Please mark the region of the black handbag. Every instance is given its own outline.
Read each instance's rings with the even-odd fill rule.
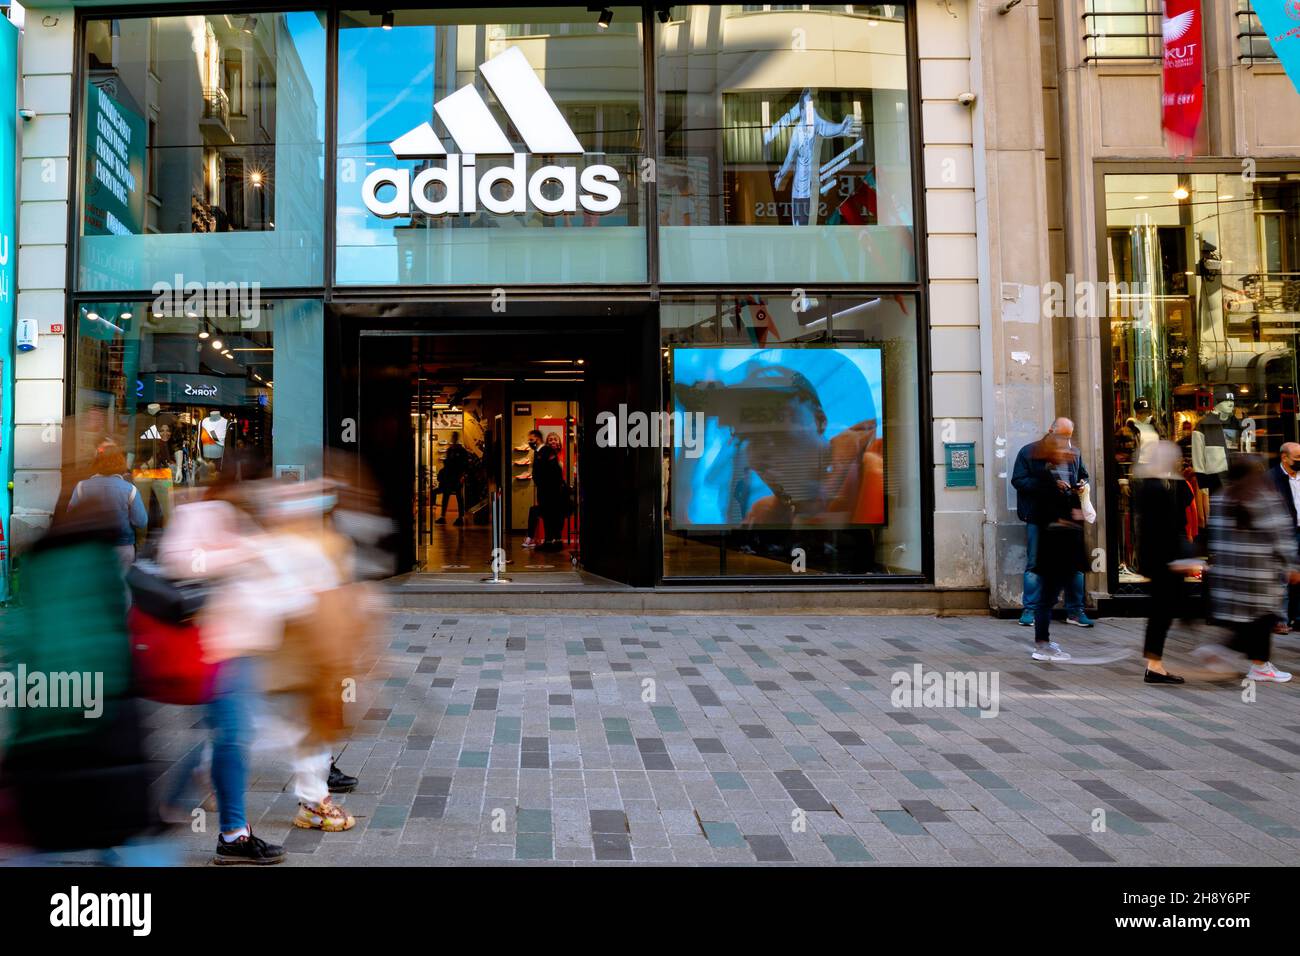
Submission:
[[[209,592],[209,587],[202,581],[180,581],[167,577],[158,565],[148,561],[139,561],[131,566],[127,574],[126,581],[132,595],[133,606],[153,618],[169,624],[180,625],[192,620],[202,608]]]

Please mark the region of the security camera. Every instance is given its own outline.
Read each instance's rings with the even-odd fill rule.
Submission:
[[[18,114],[23,120],[28,121],[32,120],[36,115],[34,110],[27,108],[18,109]]]
[[[957,96],[957,102],[963,106],[970,107],[975,104],[977,97],[974,92],[963,92]]]

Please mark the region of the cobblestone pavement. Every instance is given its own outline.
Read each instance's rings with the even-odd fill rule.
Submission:
[[[1300,847],[1300,683],[1257,686],[1253,703],[1239,682],[1162,687],[1141,683],[1140,621],[1114,621],[1057,635],[1071,652],[1111,664],[1040,664],[1029,659],[1030,629],[988,618],[441,615],[403,612],[393,617],[381,656],[361,681],[354,728],[338,763],[362,779],[357,792],[341,799],[359,821],[353,831],[329,835],[290,827],[295,802],[286,765],[259,755],[248,804],[257,833],[291,851],[288,865],[459,864],[498,861],[677,863],[932,864],[1294,864]],[[998,679],[997,715],[982,718],[979,699],[964,707],[895,707],[890,678],[922,671],[979,672]],[[199,740],[193,710],[158,708],[152,741],[159,760],[173,760]],[[214,835],[186,836],[186,862],[207,863]],[[1175,672],[1194,641],[1176,629],[1166,661]],[[1279,640],[1274,660],[1300,668],[1295,636]]]

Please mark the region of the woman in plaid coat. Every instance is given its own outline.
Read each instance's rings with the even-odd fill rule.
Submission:
[[[1262,460],[1254,456],[1244,456],[1229,467],[1227,488],[1212,506],[1207,526],[1211,561],[1209,592],[1212,618],[1232,629],[1233,635],[1228,647],[1245,655],[1252,662],[1246,678],[1257,681],[1287,682],[1292,675],[1275,668],[1269,661],[1276,610],[1284,605],[1287,593],[1281,570],[1291,581],[1300,582],[1300,556],[1297,552],[1296,538],[1275,489],[1267,480]],[[1212,646],[1201,653],[1206,657],[1221,657]]]

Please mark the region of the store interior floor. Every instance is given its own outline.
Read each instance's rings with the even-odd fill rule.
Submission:
[[[492,531],[490,524],[475,524],[472,518],[459,525],[454,524],[459,514],[453,497],[449,504],[444,525],[434,522],[441,513],[441,507],[427,509],[424,536],[417,544],[417,571],[424,573],[491,573]],[[507,569],[535,572],[572,572],[576,568],[572,560],[577,548],[542,552],[523,547],[525,533],[514,533],[506,536],[503,546],[506,551]]]

